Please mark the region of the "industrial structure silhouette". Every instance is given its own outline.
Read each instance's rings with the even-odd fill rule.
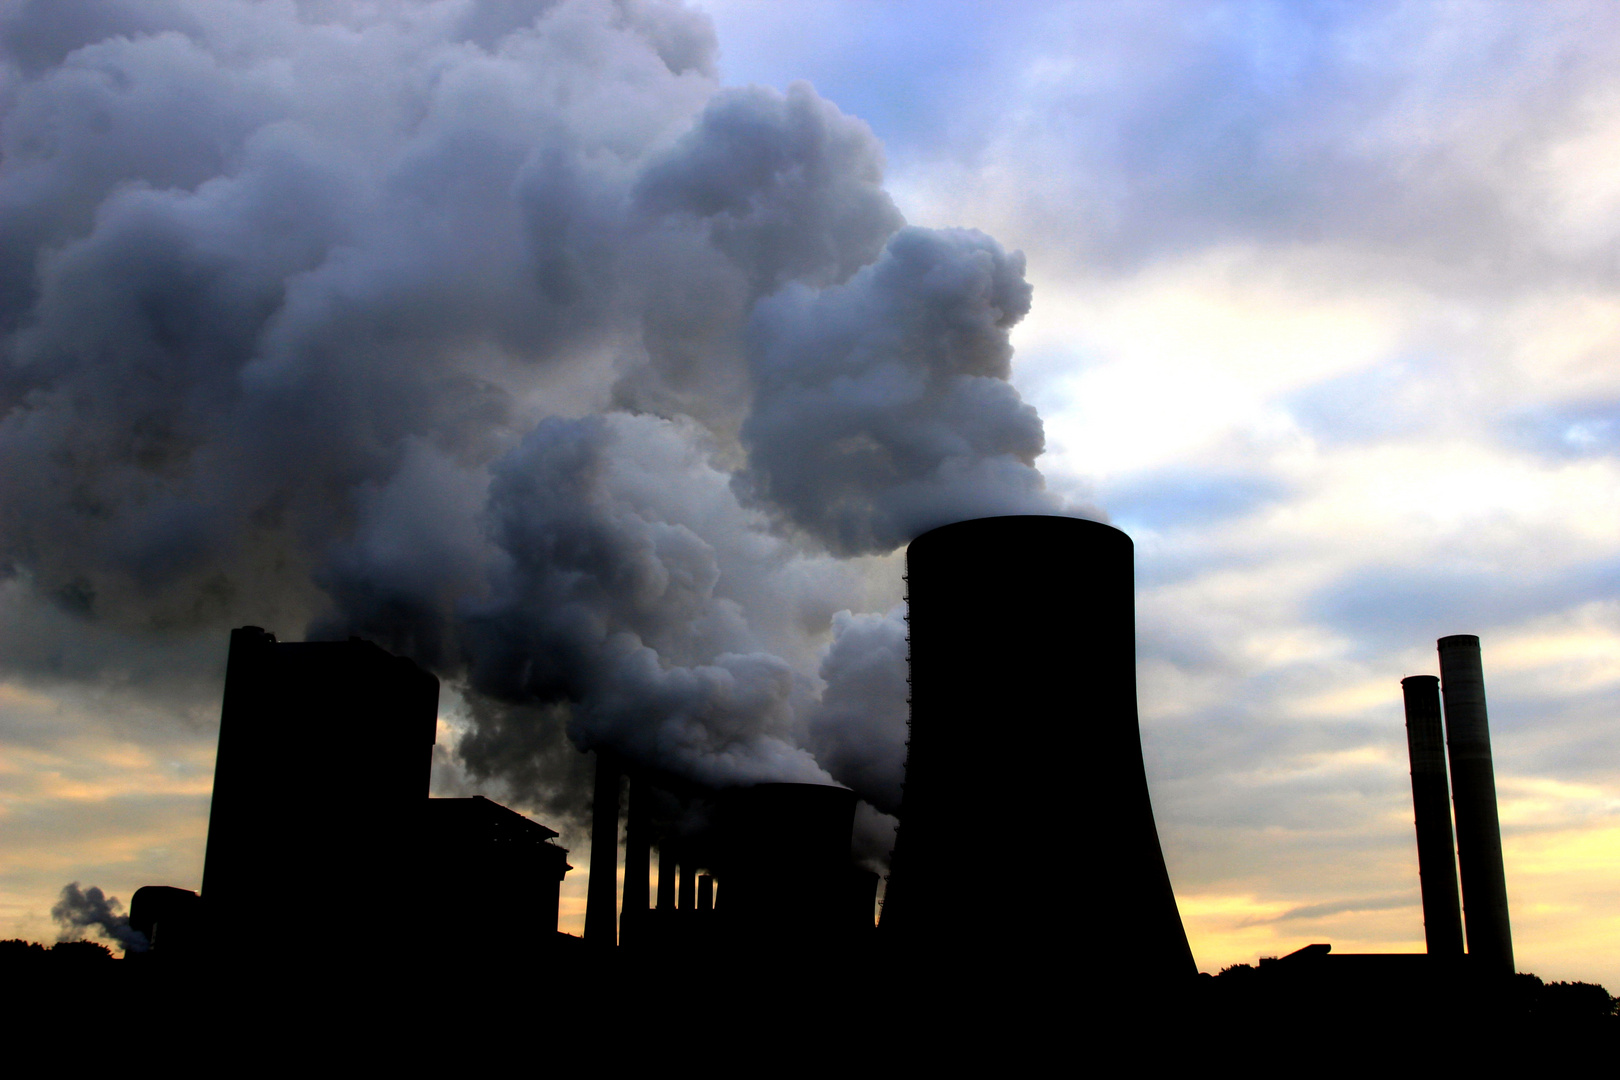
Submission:
[[[553,830],[485,799],[431,799],[427,790],[439,686],[432,674],[367,642],[283,643],[255,626],[232,631],[202,893],[151,885],[134,894],[131,922],[152,940],[149,963],[276,964],[277,954],[224,955],[246,927],[271,927],[291,963],[316,956],[398,968],[401,943],[429,937],[435,963],[491,966],[514,954],[579,975],[700,957],[707,970],[750,973],[736,985],[778,985],[788,969],[800,985],[874,967],[909,980],[915,1000],[1039,1011],[1052,1005],[1043,975],[1106,970],[1115,989],[1091,1003],[1090,1016],[1139,1017],[1145,995],[1194,993],[1200,984],[1160,845],[1143,762],[1135,692],[1133,542],[1116,528],[1073,518],[1025,516],[969,520],[928,531],[907,548],[912,720],[900,823],[880,919],[874,919],[879,876],[850,857],[856,795],[840,787],[776,782],[712,791],[598,748],[584,939],[556,934],[559,882],[571,868]],[[1514,969],[1478,638],[1441,638],[1439,675],[1403,679],[1427,954],[1336,954],[1324,943],[1258,966],[1248,990],[1285,1015],[1302,997],[1363,1009],[1374,986],[1476,1006]],[[1022,894],[994,933],[975,923],[977,883],[990,863],[1003,867]],[[353,921],[333,917],[334,894],[383,884],[407,901],[365,909],[366,947],[347,947]],[[324,778],[292,776],[287,747],[293,727],[321,741]],[[1006,732],[1016,727],[1021,745],[1037,732],[1040,752],[1008,753]],[[621,838],[625,850],[622,895],[616,879]]]
[[[906,552],[913,714],[901,818],[883,913],[883,930],[914,953],[936,953],[960,936],[960,909],[951,899],[961,887],[962,851],[983,852],[1012,867],[1040,868],[1045,890],[1063,898],[1065,917],[1025,926],[1026,941],[1150,981],[1193,977],[1197,971],[1180,919],[1154,822],[1142,757],[1135,688],[1133,546],[1124,532],[1089,520],[1031,516],[971,520],[936,529],[915,540]],[[1022,728],[1018,741],[1040,746],[1039,752],[1018,754],[1012,768],[984,768],[1000,741]],[[1059,861],[1052,856],[1072,844],[1074,822],[1105,823],[1088,833],[1083,856]],[[993,963],[1020,934],[1012,928],[1008,941],[988,943],[981,960]]]

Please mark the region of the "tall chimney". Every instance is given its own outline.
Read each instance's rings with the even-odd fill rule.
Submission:
[[[627,943],[638,939],[648,915],[650,863],[650,838],[646,820],[648,791],[644,781],[632,777],[629,785],[626,836],[625,870],[620,921],[620,943]]]
[[[1459,900],[1438,677],[1413,675],[1402,680],[1411,773],[1426,946],[1430,954],[1454,956],[1464,952],[1463,931]]]
[[[592,834],[584,940],[597,947],[611,948],[616,945],[617,871],[620,795],[620,772],[618,760],[610,751],[598,750],[593,803]]]
[[[1438,642],[1447,743],[1453,788],[1459,863],[1469,951],[1488,969],[1509,975],[1515,971],[1479,640],[1473,634],[1442,637]]]

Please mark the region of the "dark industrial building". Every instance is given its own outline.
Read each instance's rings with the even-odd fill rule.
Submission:
[[[318,890],[369,888],[406,879],[413,856],[414,828],[428,787],[438,702],[438,680],[411,662],[364,641],[284,643],[256,626],[232,631],[225,686],[201,895],[214,925],[276,927],[286,939],[307,942],[352,934],[354,929],[324,906],[304,899]],[[403,906],[373,918],[409,918]],[[383,926],[375,931],[385,938],[394,928]]]
[[[204,946],[205,927],[199,893],[170,886],[145,886],[136,890],[131,899],[129,917],[131,928],[143,934],[152,947],[165,956],[185,958],[195,957]]]
[[[557,832],[483,798],[429,799],[428,792],[437,718],[439,680],[415,664],[365,641],[284,643],[256,626],[231,633],[201,896],[171,887],[146,886],[132,897],[131,922],[154,942],[153,957],[199,956],[215,943],[274,940],[278,948],[255,956],[258,963],[300,964],[315,956],[346,956],[361,961],[398,950],[402,941],[418,939],[426,921],[437,953],[469,953],[490,939],[510,933],[512,898],[522,897],[525,926],[547,938],[556,931],[559,884],[569,868],[565,850],[551,843]]]
[[[434,798],[421,801],[425,821],[418,849],[421,892],[415,901],[416,919],[430,922],[432,939],[442,948],[479,947],[491,937],[510,933],[512,908],[521,904],[523,933],[544,938],[556,934],[560,884],[570,867],[566,861],[567,851],[553,843],[556,831],[481,796],[466,798]]]

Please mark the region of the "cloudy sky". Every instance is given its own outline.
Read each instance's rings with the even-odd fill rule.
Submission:
[[[951,517],[1029,509],[1105,516],[1137,542],[1139,679],[1145,750],[1161,835],[1195,956],[1204,971],[1326,940],[1342,951],[1418,950],[1423,943],[1398,680],[1436,671],[1435,638],[1474,632],[1483,642],[1518,966],[1546,977],[1620,983],[1620,74],[1620,17],[1609,4],[1197,3],[200,3],[0,4],[0,334],[5,335],[0,438],[0,934],[51,938],[50,902],[69,880],[125,897],[142,883],[198,885],[226,628],[256,622],[288,639],[360,632],[435,666],[447,683],[434,784],[441,794],[486,791],[561,827],[581,868],[579,745],[608,745],[704,779],[835,778],[863,794],[867,834],[882,836],[898,778],[898,545]],[[582,917],[583,873],[566,883],[564,927]],[[322,782],[314,739],[291,786]]]

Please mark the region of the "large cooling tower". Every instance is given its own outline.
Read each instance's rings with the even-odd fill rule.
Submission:
[[[1147,788],[1136,710],[1132,541],[1107,525],[1071,518],[1023,516],[974,520],[937,528],[916,539],[907,550],[912,688],[911,728],[900,829],[882,916],[884,937],[936,957],[995,939],[1008,955],[1063,969],[1082,965],[1097,978],[1170,978],[1196,974],[1159,843]]]

